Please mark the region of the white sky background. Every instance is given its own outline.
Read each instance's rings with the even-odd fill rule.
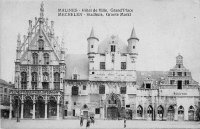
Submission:
[[[130,35],[133,25],[134,25],[137,35],[140,40],[137,46],[139,55],[137,61],[137,71],[167,71],[175,66],[175,57],[180,53],[184,58],[184,64],[192,73],[194,79],[200,82],[200,0],[121,0],[80,0],[54,1],[46,0],[44,3],[44,14],[51,22],[51,20],[55,21],[55,34],[61,37],[64,33],[65,46],[68,50],[67,53],[80,53],[87,54],[87,39],[93,25],[95,33],[100,40],[101,41],[108,36],[113,34],[118,35],[122,41],[126,42]],[[41,1],[39,0],[30,1],[24,0],[14,0],[10,1],[4,0],[0,0],[0,43],[1,47],[0,49],[1,59],[0,57],[1,78],[13,82],[15,65],[14,63],[16,56],[17,34],[27,35],[28,25],[28,20],[34,20],[35,17],[39,17],[39,12]],[[118,9],[123,8],[129,8],[134,10],[132,17],[85,17],[87,16],[79,17],[58,17],[58,8],[76,8],[80,9],[85,8],[108,8],[106,9],[114,8]]]

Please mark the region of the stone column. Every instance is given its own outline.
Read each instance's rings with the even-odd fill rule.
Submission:
[[[24,107],[24,102],[22,100],[21,107],[21,119],[23,119],[23,115]]]
[[[32,119],[35,119],[35,100],[33,100],[33,114]]]
[[[10,107],[9,114],[9,119],[12,119],[12,103],[10,103]]]
[[[57,103],[57,119],[59,119],[59,103]]]
[[[45,100],[45,119],[47,119],[47,106],[48,102],[49,101]]]
[[[10,105],[9,109],[10,107],[9,114],[9,119],[12,119],[12,96],[10,94]]]
[[[57,98],[57,119],[59,119],[59,101],[60,103],[59,99],[59,95]]]
[[[176,122],[178,119],[178,107],[176,106],[174,106],[175,110],[174,119]]]

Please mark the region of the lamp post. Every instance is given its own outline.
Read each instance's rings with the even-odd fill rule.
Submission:
[[[17,108],[17,122],[20,122],[19,115],[19,80],[20,80],[18,75],[18,95]]]

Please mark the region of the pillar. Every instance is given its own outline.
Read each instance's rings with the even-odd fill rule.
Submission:
[[[186,107],[188,106],[185,106],[184,111],[184,120],[188,120],[188,111]]]
[[[24,107],[24,102],[22,102],[21,105],[21,119],[23,119],[23,115]]]
[[[10,107],[9,114],[9,119],[12,119],[12,103],[10,101],[10,105],[9,109]]]
[[[178,107],[176,106],[174,106],[175,110],[174,119],[176,122],[178,119]]]
[[[46,99],[45,102],[45,119],[47,119],[47,104],[48,104]]]
[[[35,100],[33,103],[33,114],[32,119],[35,119]]]
[[[57,99],[57,119],[59,119],[59,115],[60,107],[60,96],[58,96]]]
[[[57,102],[57,119],[59,119],[59,102]]]

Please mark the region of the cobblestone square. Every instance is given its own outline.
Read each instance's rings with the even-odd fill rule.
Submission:
[[[1,129],[81,129],[86,128],[86,122],[85,120],[82,127],[80,127],[80,121],[78,120],[22,120],[18,123],[17,124],[16,120],[10,120],[4,119],[2,120],[1,121]],[[127,124],[126,128],[129,129],[161,129],[159,128],[166,129],[199,129],[200,127],[200,122],[178,121],[141,121],[131,120],[127,120]],[[93,126],[93,124],[88,128],[95,129],[117,129],[124,128],[124,121],[122,120],[96,120]]]

